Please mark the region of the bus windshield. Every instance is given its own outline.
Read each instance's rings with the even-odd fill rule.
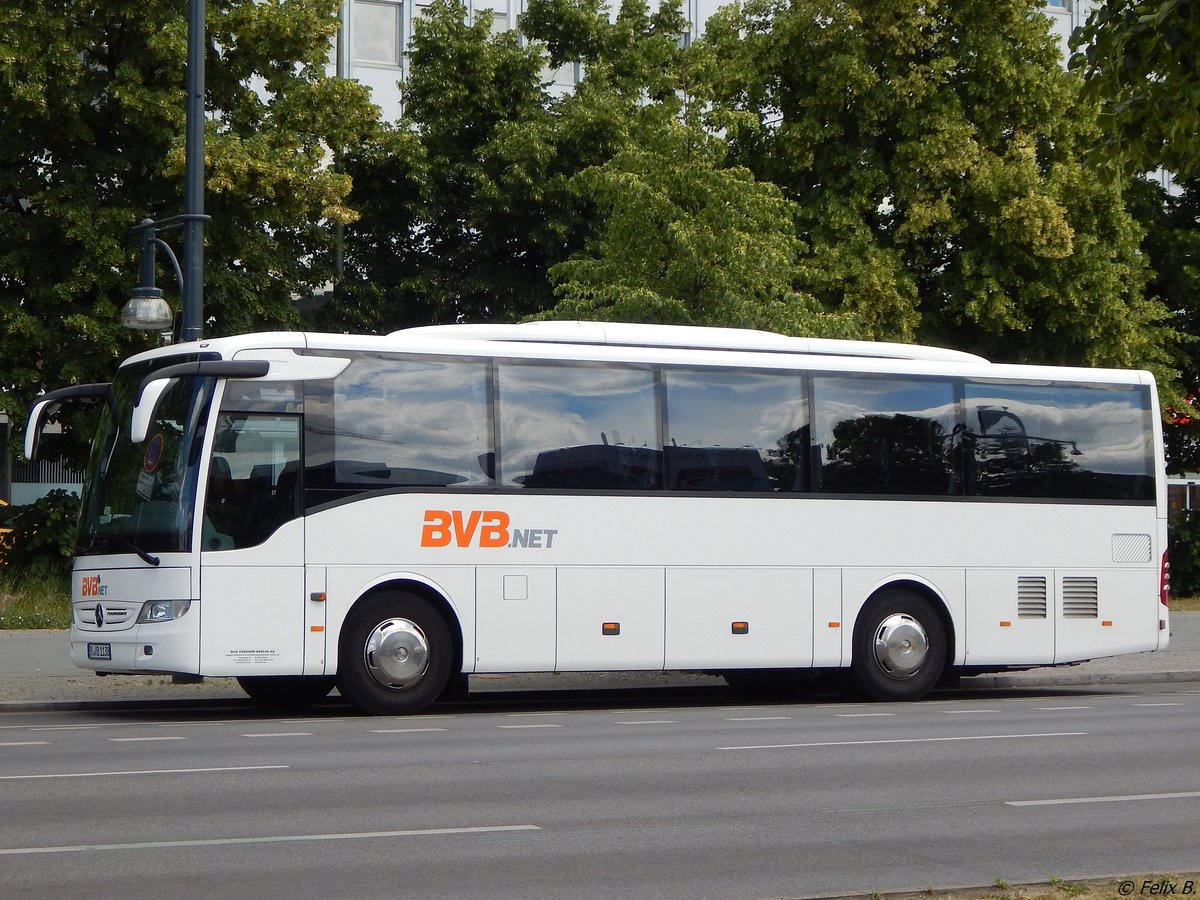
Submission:
[[[191,526],[198,482],[197,472],[213,378],[175,379],[163,395],[145,441],[136,445],[129,440],[129,426],[137,388],[146,374],[163,365],[186,362],[188,358],[169,358],[123,367],[112,385],[112,402],[104,409],[84,481],[76,556],[136,552],[142,555],[159,552],[188,551],[191,547]]]

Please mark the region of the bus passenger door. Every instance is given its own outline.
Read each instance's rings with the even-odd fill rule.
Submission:
[[[203,506],[200,591],[202,674],[221,676],[297,675],[304,671],[308,599],[305,570],[305,532],[300,489],[300,418],[292,414],[239,412],[224,408],[218,415]]]

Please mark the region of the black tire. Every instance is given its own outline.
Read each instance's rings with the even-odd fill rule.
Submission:
[[[938,684],[946,669],[947,643],[945,629],[941,619],[929,601],[914,593],[901,589],[886,589],[869,602],[860,616],[855,632],[851,667],[856,685],[863,695],[871,699],[885,701],[915,700],[924,696]]]
[[[247,695],[262,705],[284,709],[303,708],[318,702],[325,698],[335,686],[337,680],[333,677],[317,676],[249,676],[236,678],[237,682]]]
[[[426,600],[410,593],[390,592],[373,596],[352,611],[342,631],[339,653],[338,686],[343,696],[362,712],[375,715],[406,715],[419,712],[438,699],[448,684],[454,657],[450,629],[440,613]]]

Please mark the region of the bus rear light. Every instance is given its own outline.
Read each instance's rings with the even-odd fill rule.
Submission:
[[[735,635],[743,635],[749,633],[749,623],[744,621],[736,621],[731,624],[731,632]]]
[[[620,623],[614,622],[607,622],[602,624],[602,634],[606,636],[615,636],[620,635],[621,628]]]
[[[1162,556],[1161,571],[1160,594],[1160,601],[1163,606],[1169,606],[1170,578],[1170,566],[1168,558],[1168,554],[1165,550]]]
[[[1000,627],[1004,628],[1011,627],[1011,620],[1001,620],[999,623]]]

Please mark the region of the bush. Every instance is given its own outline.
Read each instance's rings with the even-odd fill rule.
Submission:
[[[1179,596],[1192,596],[1200,594],[1200,509],[1180,510],[1172,519],[1169,528],[1169,557],[1171,568],[1171,592]]]
[[[74,548],[76,527],[79,510],[79,497],[57,488],[30,505],[0,507],[0,528],[12,529],[4,537],[3,551],[0,555],[0,565],[32,574],[61,575],[69,569]]]

